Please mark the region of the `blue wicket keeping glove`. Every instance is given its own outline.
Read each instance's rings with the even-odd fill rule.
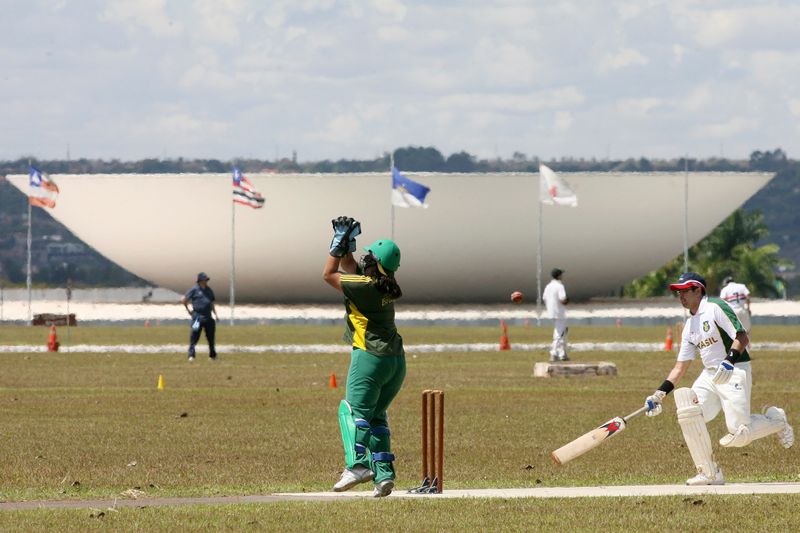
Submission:
[[[355,251],[356,247],[355,237],[361,233],[360,223],[349,217],[341,216],[332,220],[334,235],[331,242],[329,251],[331,256],[338,257],[342,257],[349,252]]]

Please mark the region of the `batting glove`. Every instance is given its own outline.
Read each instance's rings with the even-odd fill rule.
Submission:
[[[733,375],[734,367],[733,363],[726,359],[722,361],[718,367],[716,372],[712,379],[712,382],[717,385],[723,385],[728,383]]]
[[[662,403],[667,393],[661,390],[656,390],[653,394],[647,397],[645,401],[645,405],[648,409],[645,414],[649,417],[654,417],[659,415],[662,411]]]

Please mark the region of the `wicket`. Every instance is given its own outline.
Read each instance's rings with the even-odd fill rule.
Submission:
[[[422,395],[422,486],[408,491],[413,493],[430,494],[441,493],[443,488],[443,460],[444,392],[440,390],[423,390]]]

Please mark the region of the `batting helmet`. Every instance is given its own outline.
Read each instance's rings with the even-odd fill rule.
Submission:
[[[365,251],[370,252],[374,255],[384,269],[394,272],[399,268],[400,264],[401,253],[399,248],[394,241],[387,239],[380,239],[365,248]]]

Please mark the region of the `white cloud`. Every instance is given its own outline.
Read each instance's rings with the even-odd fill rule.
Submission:
[[[139,0],[135,1],[121,0],[112,0],[105,3],[103,11],[99,15],[100,21],[119,23],[126,26],[133,25],[142,27],[159,36],[180,34],[183,26],[169,17],[166,11],[166,0]]]
[[[714,92],[711,85],[706,83],[693,87],[684,98],[678,97],[678,107],[688,112],[695,113],[702,112],[704,108],[713,102],[714,98]]]
[[[549,109],[558,109],[577,106],[584,102],[585,98],[582,92],[575,87],[566,87],[558,89],[524,94],[517,94],[465,93],[445,96],[440,99],[437,106],[446,109],[489,109],[496,111],[518,113],[525,113],[536,112]]]
[[[372,0],[370,2],[375,10],[382,14],[390,16],[396,22],[401,22],[406,18],[407,8],[403,3],[396,0]]]
[[[30,151],[32,138],[41,157],[62,155],[66,137],[83,146],[87,157],[106,155],[125,159],[156,154],[273,157],[278,146],[296,148],[305,159],[370,157],[380,150],[408,144],[432,145],[451,152],[467,150],[477,155],[524,153],[584,156],[672,155],[709,149],[716,156],[723,138],[727,157],[747,157],[753,148],[775,143],[791,154],[799,153],[800,55],[796,34],[800,23],[800,6],[789,0],[772,0],[768,3],[639,0],[530,2],[525,0],[491,0],[459,3],[416,0],[210,0],[179,2],[163,0],[111,0],[88,2],[76,10],[62,0],[11,3],[2,14],[11,21],[0,39],[0,106],[10,126],[0,130],[0,149],[11,158]],[[37,27],[37,39],[30,39],[30,27]]]
[[[328,120],[325,128],[321,131],[317,133],[311,133],[308,138],[341,144],[350,144],[359,141],[362,129],[362,123],[355,113],[341,113]]]
[[[706,139],[723,139],[733,137],[749,131],[756,130],[759,126],[759,122],[755,119],[744,117],[734,117],[726,121],[701,125],[693,128],[692,133],[695,138]]]
[[[683,59],[686,52],[686,48],[682,45],[675,43],[677,44],[673,44],[672,49],[673,60],[674,64],[679,65],[683,62]]]
[[[492,85],[496,86],[525,84],[537,79],[537,73],[539,65],[527,47],[521,46],[511,41],[482,38],[476,43],[475,52],[475,69],[483,72]]]
[[[486,4],[470,11],[470,16],[475,23],[482,25],[505,28],[519,28],[519,27],[531,29],[540,19],[536,10],[529,5],[524,4],[512,5],[496,5]]]
[[[623,99],[617,102],[616,108],[620,114],[635,118],[648,118],[653,112],[661,107],[664,103],[661,98],[651,97],[628,99]]]
[[[728,5],[720,8],[708,7],[700,3],[689,3],[673,2],[668,4],[673,14],[673,19],[678,27],[682,28],[686,35],[700,45],[707,48],[732,47],[750,49],[761,49],[779,44],[788,49],[795,47],[797,28],[800,21],[800,7],[795,3],[777,1],[766,4],[752,3],[738,6]]]
[[[647,65],[649,62],[648,58],[639,51],[632,48],[623,48],[613,53],[608,54],[601,59],[599,66],[601,71],[605,71],[617,70],[629,67]]]
[[[573,116],[571,112],[565,111],[560,111],[555,113],[554,120],[554,132],[559,135],[566,133],[571,127],[573,122]]]
[[[377,29],[377,35],[380,41],[390,43],[405,43],[410,41],[411,34],[409,32],[406,28],[399,26],[383,26]]]
[[[234,44],[240,41],[240,36],[237,24],[245,7],[243,0],[195,0],[194,5],[198,11],[200,19],[199,32],[195,37],[202,42],[210,43],[217,42],[225,44]]]

